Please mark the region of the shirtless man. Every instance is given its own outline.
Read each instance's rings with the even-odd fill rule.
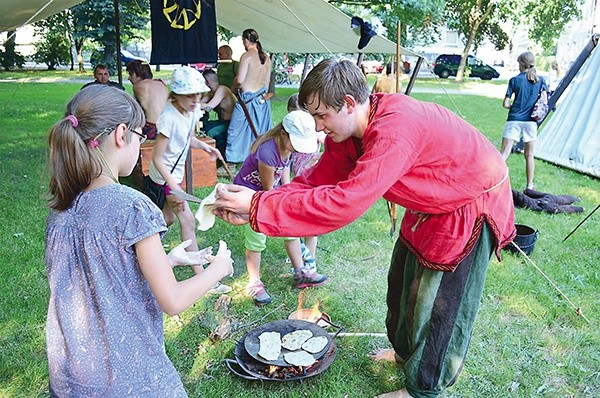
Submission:
[[[203,118],[203,129],[208,136],[215,139],[217,147],[224,156],[227,142],[227,132],[235,105],[237,101],[236,97],[227,86],[219,84],[218,76],[212,69],[208,69],[202,72],[210,91],[207,95],[203,96],[200,102],[201,109],[208,111],[213,110],[218,114],[218,120],[208,120],[209,113],[205,112],[206,119]]]
[[[149,65],[139,60],[133,60],[127,64],[126,69],[129,74],[128,80],[132,83],[134,95],[144,110],[146,119],[146,123],[141,132],[149,139],[155,139],[157,133],[155,124],[160,114],[168,101],[169,95],[169,90],[163,81],[159,79],[154,79]],[[142,191],[144,175],[142,171],[141,160],[141,151],[140,157],[130,176],[120,180],[124,183],[130,185]]]
[[[233,90],[238,96],[239,100],[234,109],[227,134],[226,158],[228,162],[238,163],[244,161],[249,153],[249,148],[255,138],[253,132],[241,103],[243,101],[246,107],[256,134],[260,135],[272,128],[270,102],[266,97],[271,73],[271,60],[262,49],[258,34],[254,29],[246,29],[242,35],[243,43],[246,51],[240,59],[238,71],[233,84]]]
[[[129,74],[128,80],[132,83],[134,95],[144,110],[146,119],[146,125],[143,129],[143,133],[150,139],[154,139],[156,135],[156,127],[155,123],[168,101],[169,95],[169,90],[164,82],[159,79],[154,79],[150,68],[148,64],[138,60],[133,60],[127,64],[126,69]]]

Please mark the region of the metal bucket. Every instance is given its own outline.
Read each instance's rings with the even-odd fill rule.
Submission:
[[[529,255],[533,252],[535,244],[539,234],[539,231],[535,230],[529,226],[520,224],[515,224],[515,226],[517,233],[512,243],[507,246],[506,245],[506,249],[514,253],[520,253],[513,245],[513,243],[517,245],[525,254]]]

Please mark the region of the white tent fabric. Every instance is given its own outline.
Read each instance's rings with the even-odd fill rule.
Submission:
[[[537,158],[587,174],[600,177],[600,78],[598,72],[600,68],[600,49],[596,46],[571,83],[570,90],[559,105],[555,113],[540,131],[539,137],[536,143],[535,154]]]
[[[261,43],[267,51],[277,53],[287,52],[298,53],[381,53],[394,54],[396,50],[396,44],[380,36],[372,37],[368,45],[359,51],[357,47],[360,36],[359,29],[350,29],[350,23],[351,19],[338,9],[324,0],[216,0],[217,23],[235,33],[241,34],[244,29],[253,28],[259,33]],[[405,55],[419,56],[403,47],[400,52]]]
[[[258,33],[265,50],[276,53],[286,52],[301,53],[382,53],[395,54],[396,44],[380,36],[372,37],[368,45],[360,51],[357,47],[360,36],[359,29],[350,29],[350,18],[324,0],[215,0],[218,24],[238,34],[248,28],[254,28]],[[83,0],[0,0],[0,32],[16,28],[26,23],[31,23],[45,18],[81,2]],[[417,56],[418,55],[402,48],[401,54]]]
[[[83,1],[84,0],[0,0],[0,32],[7,31],[20,27],[25,24],[32,23],[46,18]]]

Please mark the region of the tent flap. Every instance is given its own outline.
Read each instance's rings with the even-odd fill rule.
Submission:
[[[600,77],[597,73],[600,69],[600,50],[596,47],[585,62],[572,82],[570,90],[558,107],[556,112],[543,128],[536,143],[535,157],[541,159],[600,178],[600,111]]]

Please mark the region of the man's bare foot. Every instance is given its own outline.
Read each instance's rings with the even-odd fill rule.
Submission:
[[[371,359],[377,362],[383,361],[396,362],[400,362],[400,358],[397,355],[393,349],[378,349],[370,352],[369,355]]]
[[[406,389],[402,389],[400,390],[391,392],[379,395],[374,398],[411,398],[412,396],[408,393]]]

